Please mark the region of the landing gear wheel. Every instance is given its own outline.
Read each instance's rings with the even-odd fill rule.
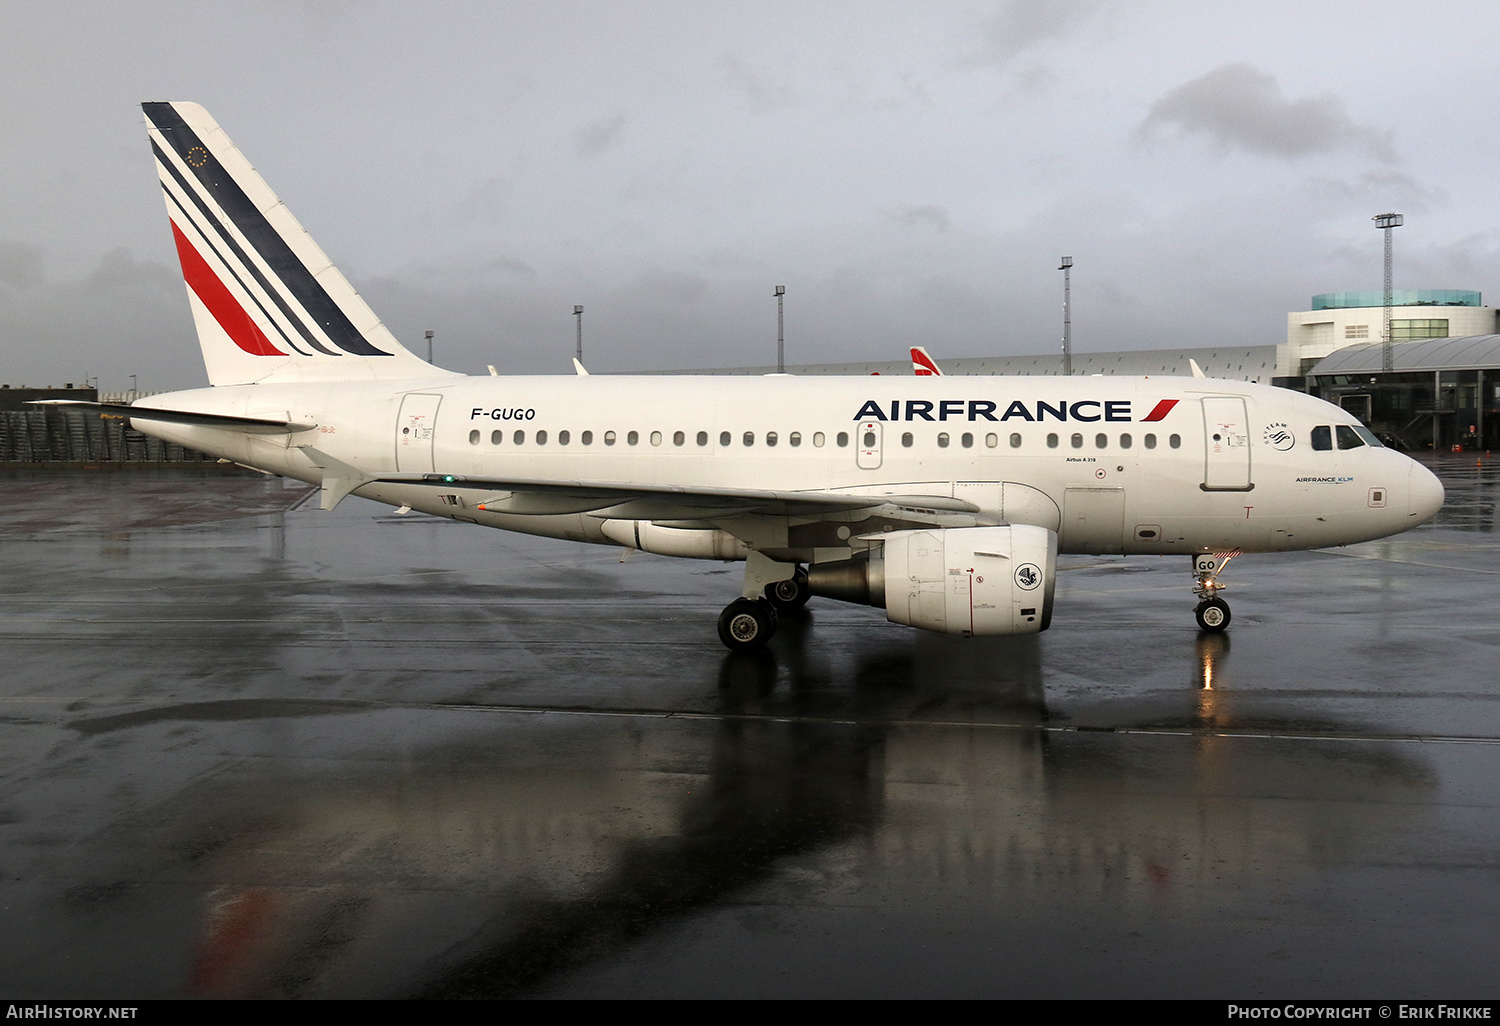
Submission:
[[[806,569],[799,567],[793,578],[768,584],[764,589],[766,597],[779,611],[788,612],[799,609],[807,603],[811,596]]]
[[[1231,617],[1230,609],[1227,603],[1222,599],[1214,598],[1200,602],[1195,611],[1196,617],[1200,628],[1205,631],[1215,633],[1221,632],[1229,625]]]
[[[718,631],[721,641],[730,649],[736,651],[753,651],[764,647],[774,634],[778,623],[777,613],[773,605],[766,599],[755,600],[740,598],[726,606],[719,617]]]

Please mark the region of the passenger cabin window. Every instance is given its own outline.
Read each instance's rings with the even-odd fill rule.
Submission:
[[[673,442],[674,446],[681,446],[685,444],[686,437],[684,432],[678,431],[673,434]]]
[[[1181,447],[1181,437],[1177,434],[1173,434],[1169,436],[1168,443],[1171,448],[1176,449]]]
[[[1123,433],[1120,437],[1120,447],[1123,449],[1130,449],[1132,446],[1132,436],[1127,433]]]
[[[1082,448],[1083,444],[1083,435],[1080,433],[1075,433],[1071,435],[1070,442],[1072,448],[1077,449]]]
[[[813,436],[813,445],[816,447],[822,447],[825,443],[825,435],[821,432],[816,432]]]
[[[480,431],[476,429],[470,431],[469,436],[469,441],[471,444],[478,445],[480,441],[481,435]]]
[[[778,436],[776,432],[767,432],[765,438],[765,445],[774,447],[778,441]]]
[[[513,437],[514,444],[519,445],[523,444],[525,440],[525,432],[522,430],[515,430]]]
[[[849,436],[847,432],[839,432],[836,437],[836,443],[838,447],[847,447],[849,440]]]
[[[537,430],[535,438],[536,444],[541,445],[546,444],[548,436],[546,430]]]
[[[1149,450],[1155,450],[1157,443],[1157,439],[1154,433],[1149,433],[1144,436],[1143,443],[1145,448]]]
[[[722,447],[727,447],[731,445],[732,441],[732,437],[730,431],[722,431],[719,437],[719,445]]]
[[[613,431],[606,431],[603,438],[605,446],[613,446],[616,441],[616,433]]]
[[[1315,426],[1311,433],[1311,444],[1314,451],[1328,451],[1332,449],[1332,435],[1330,426]]]
[[[903,447],[911,447],[914,442],[914,435],[910,432],[904,432],[901,437],[901,443]]]
[[[1017,449],[1022,446],[1022,438],[1021,434],[1017,432],[1013,432],[1010,436],[1009,441],[1010,448]],[[995,436],[987,436],[991,438]]]
[[[803,438],[799,432],[791,432],[788,439],[789,443],[792,447],[799,447]]]
[[[1364,441],[1353,428],[1347,425],[1337,425],[1335,429],[1338,448],[1342,450],[1357,448],[1365,445]]]
[[[587,430],[581,433],[581,443],[586,446],[591,445],[593,440],[593,435],[592,431],[587,431]]]
[[[492,432],[491,437],[491,445],[500,445],[503,441],[503,431],[498,429]]]
[[[663,436],[661,431],[653,431],[650,435],[650,444],[654,446],[659,446],[662,444]]]
[[[963,448],[972,448],[974,441],[974,436],[970,433],[963,433],[960,440]]]
[[[1057,448],[1059,443],[1059,436],[1055,433],[1049,433],[1046,439],[1046,443],[1049,448]]]
[[[705,431],[699,431],[696,436],[696,444],[701,447],[707,446],[708,442],[708,433]]]
[[[633,430],[627,433],[626,440],[628,445],[633,446],[637,445],[639,440],[639,433]]]
[[[566,430],[563,430],[558,432],[558,444],[563,445],[568,445],[570,441],[570,432]]]
[[[747,447],[754,446],[755,437],[754,432],[750,432],[746,431],[743,436],[743,444]]]
[[[1107,447],[1108,441],[1108,437],[1104,432],[1096,434],[1095,442],[1096,448],[1103,449]]]

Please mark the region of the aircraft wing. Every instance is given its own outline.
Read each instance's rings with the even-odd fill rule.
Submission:
[[[696,521],[751,516],[803,517],[812,518],[860,510],[888,510],[928,516],[940,513],[978,513],[978,506],[964,500],[935,495],[858,495],[829,491],[780,491],[703,487],[657,486],[631,482],[550,481],[435,474],[391,474],[374,476],[364,483],[395,483],[451,489],[478,490],[493,494],[479,506],[488,511],[524,514],[586,513],[603,518]]]

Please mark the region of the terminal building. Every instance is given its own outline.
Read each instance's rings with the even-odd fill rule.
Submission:
[[[1484,305],[1477,290],[1394,290],[1391,316],[1392,372],[1382,370],[1383,291],[1329,293],[1313,297],[1312,310],[1288,314],[1288,345],[1296,351],[1304,389],[1351,412],[1390,444],[1407,449],[1491,448],[1500,438],[1500,311]]]
[[[1383,327],[1383,291],[1330,292],[1312,297],[1312,310],[1288,314],[1287,342],[1300,360],[1297,376],[1305,376],[1318,361],[1347,346],[1381,342]],[[1391,331],[1394,342],[1488,335],[1497,333],[1497,309],[1484,306],[1479,291],[1445,289],[1441,290],[1393,290]]]
[[[1309,369],[1307,390],[1353,413],[1388,443],[1404,449],[1489,449],[1500,446],[1500,334],[1493,333],[1447,338],[1404,339],[1392,342],[1392,373],[1382,372],[1382,347],[1379,341],[1355,344],[1338,349]]]

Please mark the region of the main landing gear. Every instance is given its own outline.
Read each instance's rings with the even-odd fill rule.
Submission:
[[[790,578],[766,580],[768,575],[774,576],[785,572],[787,567],[753,553],[747,561],[745,590],[750,594],[733,601],[723,609],[718,622],[719,638],[729,648],[736,651],[751,651],[764,647],[775,633],[780,615],[800,609],[811,597],[806,570],[798,565]]]
[[[1219,575],[1230,560],[1240,553],[1236,550],[1228,552],[1195,554],[1193,558],[1193,570],[1196,580],[1193,591],[1201,599],[1194,612],[1201,630],[1212,633],[1222,632],[1230,624],[1231,614],[1229,605],[1217,595],[1226,585],[1218,580]]]

